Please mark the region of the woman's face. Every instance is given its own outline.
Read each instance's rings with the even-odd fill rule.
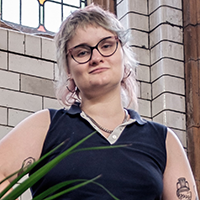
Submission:
[[[97,49],[92,49],[92,55],[91,59],[87,62],[83,64],[78,63],[72,58],[69,53],[67,58],[69,69],[69,75],[74,81],[76,85],[79,88],[81,97],[86,94],[93,94],[103,89],[103,91],[114,89],[116,87],[121,88],[121,81],[123,77],[124,68],[123,63],[123,53],[120,42],[118,42],[118,46],[116,52],[112,55],[108,57],[105,57],[100,54]],[[83,28],[77,28],[76,33],[68,43],[67,46],[67,50],[77,46],[81,44],[86,45],[93,47],[97,45],[101,40],[107,37],[114,36],[114,34],[108,31],[101,27],[89,26]],[[85,52],[81,52],[79,55],[79,50],[77,53],[77,47],[75,50],[75,56],[77,55],[78,59],[82,59],[82,55],[84,56]],[[107,48],[109,47],[100,44],[97,48]]]

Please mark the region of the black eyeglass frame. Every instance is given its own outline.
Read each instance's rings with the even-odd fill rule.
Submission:
[[[83,45],[83,44],[78,45],[69,49],[66,55],[67,57],[69,53],[73,59],[78,63],[80,64],[84,64],[90,61],[92,57],[93,51],[94,49],[98,49],[97,50],[100,54],[101,55],[104,57],[109,57],[113,55],[116,51],[118,47],[118,43],[119,41],[118,36],[108,36],[110,37],[106,37],[100,40],[97,44],[97,45],[92,47],[88,45],[84,45],[85,46],[89,47],[91,51],[91,54],[88,60],[83,62],[80,62],[75,59],[71,52],[72,52],[72,50],[78,47]],[[110,54],[105,56],[106,55],[104,55],[99,51],[98,46],[103,40],[108,39],[110,38],[114,38],[116,41],[116,47],[113,53]]]

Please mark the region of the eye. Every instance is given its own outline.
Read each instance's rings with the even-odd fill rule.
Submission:
[[[80,46],[74,49],[73,50],[73,56],[76,57],[81,57],[79,58],[84,57],[85,57],[89,55],[90,55],[90,48],[88,48],[84,46]]]
[[[87,54],[91,54],[86,50],[81,50],[83,51],[77,52],[75,56],[78,57],[83,57],[89,55]]]
[[[105,50],[111,48],[113,45],[113,43],[105,43],[107,44],[103,44],[101,47],[101,49]]]

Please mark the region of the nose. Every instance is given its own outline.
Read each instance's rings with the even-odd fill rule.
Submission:
[[[91,58],[89,62],[91,63],[89,64],[95,65],[93,64],[98,64],[98,63],[103,61],[103,57],[96,48],[92,50],[91,54]]]

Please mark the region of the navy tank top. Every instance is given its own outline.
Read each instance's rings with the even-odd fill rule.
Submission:
[[[53,185],[67,180],[80,179],[91,179],[101,174],[101,177],[95,181],[101,184],[120,200],[161,200],[163,188],[163,175],[166,164],[166,150],[165,143],[167,131],[166,127],[157,123],[148,121],[143,122],[138,113],[132,110],[128,110],[130,117],[136,120],[133,124],[127,125],[116,142],[112,145],[131,144],[125,147],[112,149],[78,152],[67,157],[63,160],[31,188],[33,198]],[[81,110],[78,106],[74,105],[68,110],[64,109],[56,110],[50,110],[51,122],[43,147],[41,156],[48,152],[62,142],[68,140],[64,145],[31,171],[30,175],[43,165],[51,160],[74,144],[94,131],[94,129],[89,122],[80,116]],[[89,184],[71,192],[61,196],[55,199],[62,200],[112,200],[111,196],[101,187],[93,183]],[[100,134],[96,133],[77,148],[99,146],[110,146],[111,144]]]

